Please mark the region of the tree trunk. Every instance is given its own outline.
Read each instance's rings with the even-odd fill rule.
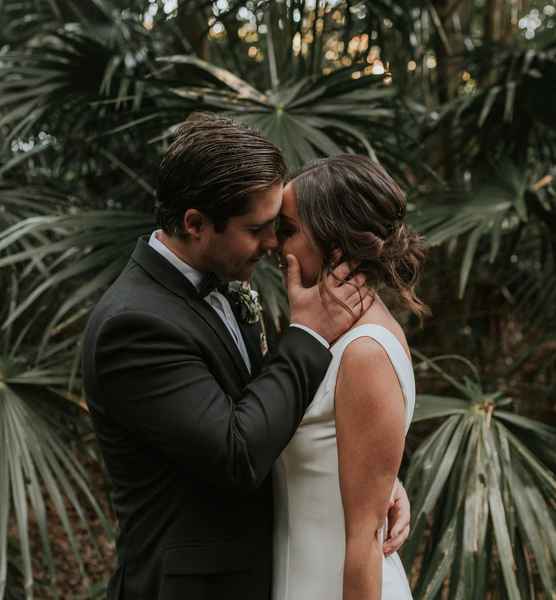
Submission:
[[[176,19],[177,26],[190,47],[192,52],[200,58],[204,60],[208,60],[208,41],[207,37],[208,23],[208,18],[205,14],[204,6],[207,2],[195,2],[191,3],[182,1],[178,7],[178,13]]]
[[[462,32],[454,27],[454,14],[461,10],[468,10],[467,6],[461,8],[462,1],[454,3],[454,0],[436,0],[433,5],[436,12],[434,16],[437,31],[435,38],[434,46],[437,63],[436,68],[438,103],[444,105],[456,97],[458,90],[463,60],[464,45]],[[446,122],[442,134],[442,152],[444,168],[444,177],[449,181],[457,175],[451,139],[451,123]]]

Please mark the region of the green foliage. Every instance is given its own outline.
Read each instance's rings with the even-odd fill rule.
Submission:
[[[261,131],[284,151],[288,166],[295,168],[314,158],[337,154],[350,149],[377,157],[369,140],[375,137],[381,140],[381,147],[389,133],[395,141],[395,107],[393,103],[395,92],[382,84],[382,77],[360,74],[364,66],[360,64],[336,71],[330,75],[303,77],[266,93],[259,92],[248,83],[228,71],[205,62],[196,57],[182,55],[159,58],[162,63],[189,65],[204,74],[209,75],[215,80],[216,86],[196,88],[189,86],[171,89],[173,93],[191,102],[195,97],[200,101],[198,108],[218,112],[223,112]],[[396,157],[395,149],[381,148],[386,155],[390,149]],[[353,73],[360,75],[358,79],[353,79]],[[382,134],[373,137],[373,132]]]
[[[111,528],[88,485],[85,472],[71,449],[67,435],[64,431],[60,401],[65,396],[75,353],[73,345],[65,344],[50,348],[40,361],[33,358],[34,350],[27,340],[34,325],[32,318],[14,337],[11,327],[7,326],[0,358],[0,596],[4,594],[8,572],[19,572],[27,598],[33,594],[33,576],[29,516],[32,511],[41,542],[44,562],[50,576],[51,583],[55,582],[54,562],[48,528],[47,503],[51,506],[68,538],[70,551],[75,555],[80,572],[84,576],[84,568],[80,548],[74,533],[75,523],[69,518],[68,505],[72,508],[82,526],[90,530],[84,510],[86,505],[96,512],[107,533],[111,535]],[[8,529],[12,510],[20,558],[17,562],[7,562]],[[8,314],[15,308],[18,299],[14,294],[5,308]],[[90,533],[91,542],[96,543],[96,537]],[[14,293],[17,287],[14,283],[11,288]]]
[[[413,519],[412,534],[404,550],[404,558],[410,566],[421,556],[415,593],[418,598],[440,598],[444,582],[449,579],[449,598],[484,598],[491,587],[494,573],[507,598],[534,598],[537,589],[550,597],[556,588],[556,544],[554,506],[556,502],[556,429],[508,411],[511,400],[500,392],[486,393],[475,372],[473,378],[453,379],[434,362],[426,359],[423,365],[433,369],[448,381],[458,396],[420,395],[416,404],[415,421],[443,418],[443,422],[422,444],[414,455],[408,472],[406,485],[413,502]]]

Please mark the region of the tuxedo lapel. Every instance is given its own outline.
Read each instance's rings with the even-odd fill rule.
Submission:
[[[148,272],[151,277],[170,291],[184,299],[197,316],[202,319],[210,326],[221,341],[226,353],[234,364],[243,383],[247,383],[251,376],[235,343],[226,326],[218,315],[200,296],[191,282],[162,256],[152,248],[148,244],[144,238],[140,238],[132,255],[132,260]]]
[[[263,359],[261,348],[261,332],[260,323],[258,323],[245,325],[245,331],[244,336],[252,364],[252,376],[259,373]],[[244,330],[240,323],[242,334]]]
[[[195,311],[198,316],[206,321],[213,329],[222,341],[240,374],[244,383],[248,382],[251,376],[239,351],[236,344],[227,328],[221,319],[211,306],[203,300],[199,298],[197,299],[187,299],[191,308]]]
[[[258,322],[252,324],[247,323],[243,320],[236,304],[230,301],[230,305],[235,316],[241,332],[251,363],[252,370],[251,377],[259,373],[263,358],[261,348],[261,332],[260,323]]]

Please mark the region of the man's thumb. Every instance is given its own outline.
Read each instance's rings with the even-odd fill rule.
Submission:
[[[287,265],[287,286],[290,291],[297,287],[301,287],[301,279],[299,263],[296,257],[291,254],[286,255]]]

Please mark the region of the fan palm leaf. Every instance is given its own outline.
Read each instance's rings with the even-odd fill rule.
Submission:
[[[99,29],[109,24],[121,35],[129,35],[130,29],[138,29],[137,19],[131,18],[121,9],[125,8],[135,10],[139,14],[145,9],[140,0],[128,0],[124,2],[115,0],[3,0],[0,4],[0,18],[4,26],[1,31],[2,39],[11,44],[15,44],[28,41],[47,31],[53,31],[68,23],[90,29]]]
[[[170,82],[163,85],[165,96],[158,102],[164,104],[166,117],[176,114],[176,119],[182,120],[184,112],[196,108],[225,113],[260,130],[283,150],[290,167],[294,168],[318,156],[331,155],[346,151],[361,152],[393,162],[397,158],[396,143],[408,141],[396,126],[398,115],[395,104],[396,90],[384,84],[381,76],[364,74],[365,65],[360,64],[339,70],[330,75],[308,76],[284,85],[267,93],[259,92],[251,84],[226,70],[189,55],[176,55],[157,59],[164,64],[187,65],[199,76],[212,81],[212,86],[172,86]],[[369,139],[381,139],[379,147],[375,149]],[[169,123],[169,133],[176,127]]]
[[[479,258],[483,256],[492,264],[498,256],[504,239],[512,237],[511,254],[515,252],[517,245],[523,234],[522,228],[530,222],[531,205],[540,202],[538,193],[526,182],[527,173],[519,170],[510,160],[504,160],[493,168],[495,174],[479,179],[470,191],[455,192],[443,191],[420,195],[418,209],[409,214],[412,224],[427,237],[428,243],[432,246],[455,243],[461,238],[464,247],[460,268],[459,297],[463,296],[472,268],[478,264]],[[482,241],[488,241],[488,250],[482,250],[485,246]],[[531,241],[531,236],[523,235],[525,239]],[[504,260],[509,261],[511,256],[505,255]]]
[[[134,69],[140,60],[140,56],[132,56],[121,51],[90,35],[73,32],[53,32],[47,36],[39,48],[3,54],[0,70],[0,127],[7,127],[9,132],[4,141],[5,145],[39,132],[44,127],[58,135],[68,135],[71,131],[87,132],[91,135],[98,130],[98,122],[115,123],[119,111],[132,95],[136,106],[141,102],[143,83]]]
[[[0,230],[4,230],[27,218],[32,218],[36,216],[53,216],[59,214],[62,206],[66,203],[66,199],[53,190],[30,186],[20,187],[15,187],[7,185],[0,185]],[[9,252],[21,252],[30,251],[37,244],[41,244],[47,242],[47,237],[42,233],[37,232],[10,246]],[[37,256],[32,256],[28,266],[28,270],[21,273],[24,278],[29,272],[36,271],[45,277],[48,273],[47,265]]]
[[[23,328],[16,340],[12,340],[11,330],[8,326],[4,341],[4,348],[0,353],[0,598],[4,597],[8,572],[7,551],[9,526],[13,524],[17,536],[25,597],[33,597],[33,578],[30,515],[33,514],[43,551],[44,562],[51,580],[55,580],[55,567],[48,527],[47,503],[58,517],[68,541],[70,550],[76,557],[80,572],[84,576],[84,567],[79,543],[75,534],[75,524],[69,516],[68,505],[73,508],[79,525],[90,531],[84,508],[93,509],[106,533],[111,537],[112,529],[89,487],[85,471],[75,456],[55,419],[56,411],[52,396],[64,393],[68,379],[68,362],[67,351],[55,354],[43,363],[37,363],[30,356],[31,349],[23,341],[30,327]],[[15,294],[16,286],[13,282],[11,300],[8,307],[8,314],[17,303]],[[51,398],[46,410],[44,403],[46,396]]]
[[[101,27],[97,22],[69,28],[55,27],[45,28],[39,40],[32,39],[28,44],[4,52],[0,66],[0,127],[5,133],[2,140],[3,160],[0,164],[0,176],[17,174],[19,181],[32,178],[38,172],[59,180],[72,180],[89,172],[92,180],[97,182],[109,169],[118,168],[151,193],[140,174],[139,155],[144,157],[144,145],[129,131],[95,141],[106,130],[118,130],[122,125],[141,118],[141,104],[150,102],[144,93],[144,77],[149,71],[150,40],[142,26],[131,29],[117,17],[123,11],[113,10],[112,28]],[[99,6],[104,3],[95,2],[90,6]]]
[[[126,211],[107,210],[49,217],[33,217],[19,222],[0,233],[0,252],[21,242],[44,234],[47,238],[42,244],[30,244],[31,248],[0,257],[0,268],[39,259],[48,266],[48,273],[35,279],[26,298],[15,307],[6,320],[4,327],[9,326],[50,290],[64,284],[67,291],[74,288],[59,305],[45,330],[44,343],[71,311],[86,305],[115,279],[128,260],[138,237],[152,230],[154,221],[149,214]],[[81,318],[87,313],[80,313]]]
[[[450,598],[483,598],[493,585],[492,578],[499,575],[506,597],[514,599],[533,598],[532,589],[552,597],[556,592],[556,544],[554,506],[556,502],[556,429],[508,411],[509,399],[501,392],[487,393],[476,378],[453,379],[433,361],[419,355],[427,366],[455,386],[460,396],[451,397],[424,395],[417,398],[414,422],[443,418],[442,422],[412,456],[406,483],[413,509],[411,538],[403,550],[403,556],[410,568],[424,550],[415,588],[415,598],[440,598],[442,590],[447,584]]]

